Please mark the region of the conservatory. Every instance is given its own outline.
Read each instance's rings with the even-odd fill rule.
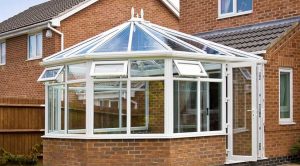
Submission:
[[[141,17],[132,17],[131,20],[65,50],[44,59],[42,63],[45,69],[38,80],[45,83],[46,101],[45,138],[74,139],[90,139],[94,140],[113,139],[170,139],[215,136],[226,136],[226,148],[229,160],[255,160],[263,156],[263,129],[264,87],[263,74],[265,62],[262,57],[218,44],[145,21],[142,13]]]

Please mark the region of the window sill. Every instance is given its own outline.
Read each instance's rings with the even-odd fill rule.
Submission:
[[[7,64],[0,64],[0,66],[5,66]]]
[[[28,59],[25,61],[30,61],[39,60],[43,58],[44,57],[36,57],[34,58]]]
[[[279,122],[279,125],[283,125],[281,126],[288,125],[295,125],[297,123],[293,122]]]
[[[251,11],[247,11],[238,13],[229,14],[219,15],[217,19],[218,20],[227,18],[239,16],[246,15],[253,13],[252,9]]]

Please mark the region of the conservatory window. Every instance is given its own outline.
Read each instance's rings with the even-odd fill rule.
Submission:
[[[58,78],[61,73],[63,69],[63,66],[57,66],[59,67],[46,68],[41,75],[38,80],[38,81],[42,82],[49,81],[53,81],[58,80]]]
[[[203,67],[201,63],[197,61],[192,61],[178,60],[174,60],[176,67],[180,76],[207,76],[207,74]]]
[[[221,18],[226,17],[230,17],[245,14],[251,13],[253,9],[253,0],[219,0],[219,17]]]
[[[131,134],[157,134],[164,133],[164,81],[158,81],[133,81],[131,84]]]
[[[126,134],[126,125],[127,127],[126,115],[127,109],[126,92],[127,82],[117,81],[115,82],[95,82],[94,85],[94,134]]]
[[[67,77],[68,81],[74,80],[78,80],[85,79],[86,77],[87,70],[87,66],[86,63],[79,63],[81,64],[76,64],[68,65],[67,68]]]
[[[48,89],[48,132],[51,133],[64,133],[64,110],[65,100],[64,94],[65,96],[65,90],[64,85],[58,85],[54,86],[49,86]]]
[[[42,33],[36,33],[38,34],[29,35],[28,38],[28,60],[40,58],[42,57],[42,45],[43,41],[42,40]]]
[[[292,78],[293,74],[292,69],[280,69],[280,110],[280,123],[289,123],[293,122],[293,104],[292,106],[293,100],[293,90],[292,92],[293,84],[293,80]]]
[[[90,74],[91,76],[100,77],[116,77],[127,76],[127,73],[128,61],[103,61],[101,62],[94,62],[92,65],[91,71]]]
[[[4,42],[2,43],[0,43],[0,65],[5,65],[6,63],[6,43]]]
[[[174,133],[193,132],[197,132],[197,116],[198,112],[197,103],[197,82],[179,81],[174,81],[174,129]]]
[[[68,120],[68,130],[67,132],[71,134],[83,134],[85,133],[86,125],[86,87],[85,83],[74,83],[72,84],[68,84],[67,98],[68,100],[68,108],[67,112]]]
[[[222,84],[219,82],[201,82],[200,85],[200,102],[201,122],[201,131],[217,131],[221,130],[222,126]]]
[[[142,77],[153,76],[164,76],[164,60],[132,60],[131,63],[131,68],[130,66],[131,71],[131,73],[130,71],[132,77]]]

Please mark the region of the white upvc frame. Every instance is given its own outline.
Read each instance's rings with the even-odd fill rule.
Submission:
[[[243,15],[252,13],[253,11],[253,0],[252,1],[252,9],[247,11],[240,12],[236,11],[238,10],[237,7],[238,4],[237,3],[238,0],[232,0],[233,2],[233,12],[229,13],[226,13],[222,14],[221,11],[221,1],[223,0],[218,0],[218,19],[228,18],[231,17]]]
[[[279,124],[283,125],[290,124],[296,124],[293,121],[293,69],[291,68],[279,68],[279,87],[278,85],[279,89]],[[289,82],[290,81],[289,87],[290,93],[290,111],[289,109],[290,113],[290,118],[281,118],[280,115],[281,109],[280,104],[281,98],[280,91],[281,93],[280,85],[280,81],[281,77],[280,76],[281,72],[288,73],[289,73],[290,78]]]
[[[96,62],[93,62],[91,67],[90,76],[95,77],[109,77],[113,76],[114,77],[118,77],[127,76],[128,74],[127,75],[128,65],[128,61],[100,61]],[[97,65],[118,65],[121,64],[123,65],[123,70],[119,72],[114,72],[100,73],[96,73],[95,70]]]
[[[228,151],[227,162],[229,163],[233,161],[241,162],[248,161],[257,161],[258,149],[258,143],[257,126],[258,120],[257,122],[258,117],[257,108],[257,74],[256,72],[257,68],[257,64],[255,63],[246,62],[244,63],[236,63],[228,64],[228,96],[228,124],[227,122],[228,130],[228,146],[227,153]],[[233,135],[234,134],[233,127],[233,71],[232,73],[233,68],[239,68],[242,67],[251,67],[251,103],[252,120],[251,132],[252,138],[251,137],[252,145],[252,156],[234,155],[233,152],[233,140],[234,142]]]
[[[180,76],[207,76],[207,74],[201,63],[199,61],[195,61],[179,60],[174,60],[175,65],[178,70]],[[197,65],[200,69],[201,70],[200,73],[193,73],[193,71],[188,71],[188,72],[182,69],[181,64],[193,65]]]
[[[27,60],[34,60],[39,59],[43,57],[43,32],[40,32],[36,33],[28,34],[27,43]],[[36,41],[35,46],[35,50],[32,51],[35,51],[35,56],[32,56],[31,58],[30,51],[30,37],[33,36],[34,36]],[[40,42],[41,50],[41,55],[38,55],[37,52],[37,45],[39,44],[37,40],[39,34],[40,36],[41,34],[41,44]]]
[[[51,83],[51,85],[65,85],[65,123],[64,131],[60,132],[54,132],[48,133],[48,114],[46,114],[46,118],[45,123],[47,131],[44,137],[51,138],[64,138],[87,139],[124,139],[125,137],[129,139],[160,138],[178,138],[191,137],[210,136],[225,135],[225,119],[226,117],[224,113],[222,113],[222,129],[219,131],[200,131],[200,117],[197,118],[198,124],[198,132],[188,133],[173,133],[173,80],[188,80],[197,81],[199,90],[200,81],[222,82],[222,111],[226,110],[225,109],[225,100],[224,96],[226,91],[225,86],[225,68],[223,64],[222,71],[223,75],[221,79],[207,78],[177,78],[173,77],[173,59],[169,58],[170,59],[165,59],[165,76],[149,77],[131,77],[129,73],[127,78],[94,78],[90,77],[90,71],[87,70],[86,75],[87,79],[69,80],[67,78],[67,74],[63,75],[65,76],[65,83]],[[68,125],[68,85],[75,83],[86,83],[86,93],[93,92],[93,88],[91,85],[96,81],[127,81],[127,98],[131,99],[131,81],[164,81],[164,99],[165,101],[164,106],[165,110],[164,115],[164,124],[165,129],[164,133],[158,134],[132,134],[131,131],[143,129],[148,126],[143,126],[135,128],[127,127],[126,134],[94,134],[93,132],[99,129],[94,129],[93,118],[94,109],[93,106],[93,93],[86,95],[86,129],[79,129],[69,130]],[[127,100],[127,126],[131,126],[131,103],[130,105],[131,100]],[[89,61],[84,63],[87,64],[87,68],[91,68],[93,61]],[[50,86],[50,84],[46,82],[46,87]],[[48,88],[46,88],[46,94],[48,94]],[[66,73],[68,73],[68,69],[66,66]],[[130,65],[128,65],[129,71],[130,73]],[[70,64],[65,64],[65,66],[72,65]],[[144,61],[149,58],[143,58]],[[45,112],[49,111],[47,107]],[[114,130],[119,130],[117,129],[111,129]],[[48,96],[45,97],[48,99]]]
[[[59,75],[62,71],[64,67],[65,66],[58,66],[54,67],[46,68],[40,76],[38,80],[38,82],[54,81],[57,80],[57,79]],[[55,76],[46,78],[43,78],[44,74],[46,74],[47,71],[51,71],[49,70],[58,70],[57,74]]]
[[[7,64],[6,63],[7,51],[6,46],[6,42],[0,42],[0,66]]]

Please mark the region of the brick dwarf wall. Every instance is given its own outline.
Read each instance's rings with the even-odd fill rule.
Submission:
[[[297,0],[253,0],[253,13],[224,19],[218,19],[218,0],[180,0],[180,31],[186,32],[192,34],[214,30],[227,28],[232,27],[236,27],[244,25],[251,24],[279,19],[287,18],[300,15],[300,2]]]
[[[299,63],[300,65],[300,26],[298,25],[286,35],[268,49],[265,58],[268,62],[265,66],[265,107],[265,143],[266,157],[272,157],[285,156],[289,155],[289,150],[293,143],[295,143],[297,139],[300,139],[300,111],[299,113],[300,105],[300,83],[299,85],[300,77],[299,75],[300,71]],[[293,119],[296,124],[288,125],[279,125],[279,68],[282,67],[293,68]]]
[[[44,147],[44,153],[43,164],[46,166],[66,166],[87,165],[91,166],[106,165],[141,165],[145,166],[150,165],[170,165],[177,166],[220,165],[224,164],[225,158],[225,136],[217,136],[213,137],[190,138],[180,139],[154,139],[132,140],[82,140],[60,139],[44,139],[43,145]]]

